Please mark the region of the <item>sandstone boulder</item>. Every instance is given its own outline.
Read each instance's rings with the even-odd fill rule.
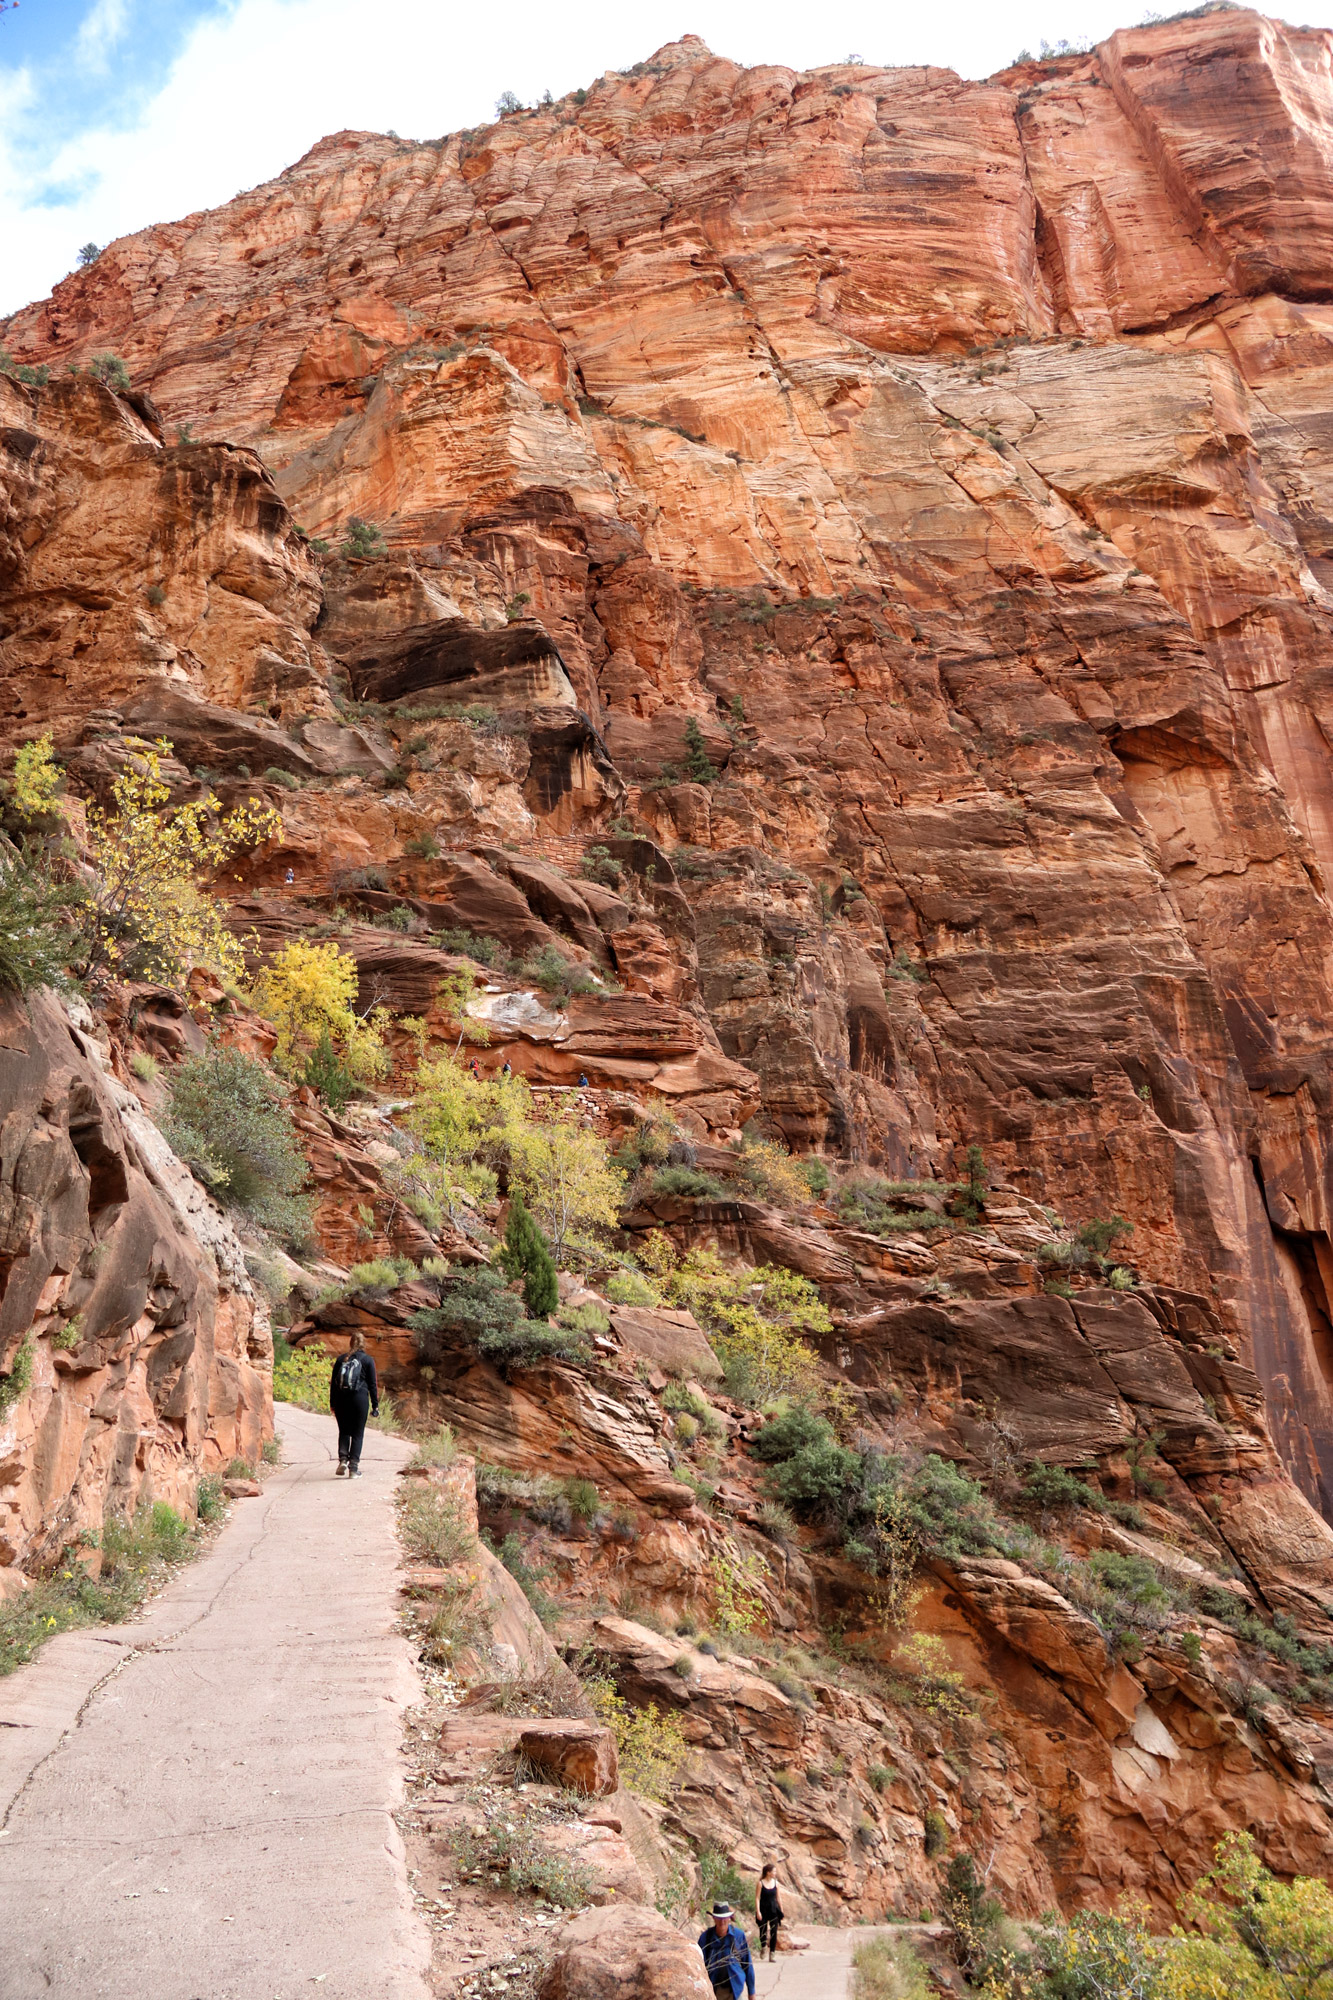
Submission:
[[[518,1748],[534,1766],[555,1778],[561,1785],[589,1796],[606,1796],[618,1790],[618,1764],[615,1737],[607,1727],[577,1719],[550,1718],[529,1725],[518,1739]]]
[[[674,1930],[657,1912],[639,1906],[588,1910],[570,1922],[560,1934],[560,1948],[539,1989],[540,2000],[640,2000],[711,2000],[711,1990],[697,1946]]]
[[[670,1374],[695,1376],[702,1382],[720,1382],[723,1370],[697,1321],[691,1312],[639,1307],[612,1306],[609,1310],[612,1328],[624,1347],[658,1365]]]

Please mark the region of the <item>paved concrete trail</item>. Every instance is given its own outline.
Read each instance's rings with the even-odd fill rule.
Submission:
[[[757,2000],[838,2000],[845,2000],[851,1993],[852,1954],[856,1944],[880,1933],[870,1927],[843,1929],[821,1926],[799,1926],[799,1936],[809,1940],[809,1949],[799,1953],[781,1953],[774,1963],[756,1961]],[[757,1954],[757,1924],[747,1925],[747,1933]]]
[[[336,1436],[331,1419],[279,1406],[285,1463],[268,1478],[261,1498],[238,1502],[214,1547],[167,1588],[138,1623],[62,1635],[0,1688],[0,2000],[427,2000],[428,1937],[413,1913],[393,1810],[400,1796],[401,1711],[417,1691],[410,1650],[394,1630],[396,1549],[390,1512],[394,1475],[411,1448],[370,1430],[360,1481],[335,1480]]]

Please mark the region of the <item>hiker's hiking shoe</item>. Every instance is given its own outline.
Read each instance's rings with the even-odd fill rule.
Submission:
[[[362,1476],[362,1468],[358,1465],[350,1467],[350,1477],[358,1477]]]
[[[345,1461],[340,1460],[338,1464],[335,1477],[341,1478],[348,1475],[348,1467]]]

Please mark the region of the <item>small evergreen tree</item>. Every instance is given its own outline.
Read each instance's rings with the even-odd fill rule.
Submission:
[[[78,263],[80,267],[86,267],[92,264],[101,255],[101,247],[95,242],[89,241],[79,247],[77,254]]]
[[[525,1309],[532,1318],[546,1317],[555,1309],[559,1299],[556,1269],[541,1231],[525,1204],[521,1191],[516,1188],[513,1193],[499,1262],[510,1279],[522,1279]]]
[[[88,372],[116,393],[127,393],[132,385],[127,365],[122,358],[110,352],[102,352],[93,356],[88,366]]]
[[[339,1114],[345,1109],[354,1085],[354,1079],[335,1047],[328,1026],[324,1025],[314,1049],[306,1060],[303,1080],[321,1099],[332,1112]]]
[[[692,715],[687,721],[685,731],[686,767],[690,781],[703,784],[711,784],[717,781],[718,773],[709,758],[699,722]]]
[[[373,559],[386,553],[386,544],[382,531],[375,525],[355,515],[348,518],[341,550],[343,555],[359,559]]]

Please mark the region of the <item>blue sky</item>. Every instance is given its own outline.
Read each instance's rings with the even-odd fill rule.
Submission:
[[[44,295],[75,263],[77,248],[217,204],[280,171],[325,133],[349,126],[426,139],[489,118],[501,90],[532,102],[548,87],[557,97],[611,68],[626,68],[669,40],[691,31],[734,60],[808,67],[858,54],[882,63],[935,63],[971,76],[987,75],[1045,37],[1096,38],[1142,17],[1144,0],[941,0],[929,8],[887,10],[881,0],[683,0],[581,0],[576,9],[527,0],[477,6],[473,0],[24,0],[0,16],[0,313]],[[1333,21],[1333,0],[1301,16],[1319,26]]]

